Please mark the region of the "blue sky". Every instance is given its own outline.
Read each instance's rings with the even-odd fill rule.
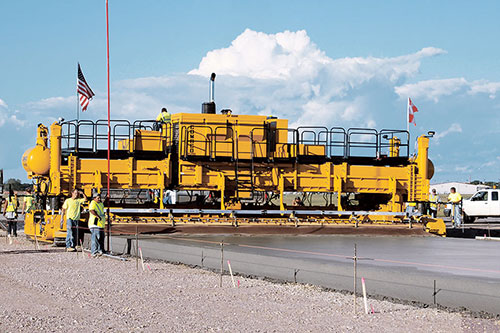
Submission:
[[[167,106],[171,112],[199,112],[201,102],[207,99],[207,77],[211,71],[217,72],[216,102],[219,108],[231,108],[237,113],[278,115],[296,125],[323,125],[348,127],[405,128],[406,97],[410,96],[419,109],[416,119],[417,125],[411,127],[412,137],[434,129],[438,136],[431,141],[430,155],[436,167],[435,181],[500,180],[500,64],[499,59],[500,5],[498,1],[214,1],[138,1],[110,0],[111,94],[112,118],[130,119],[154,117],[161,106]],[[4,168],[6,178],[27,178],[19,160],[26,149],[33,146],[37,122],[49,124],[60,116],[70,120],[76,113],[76,62],[80,62],[87,80],[97,95],[82,118],[97,119],[106,118],[106,76],[105,1],[20,1],[1,2],[0,39],[0,168]]]

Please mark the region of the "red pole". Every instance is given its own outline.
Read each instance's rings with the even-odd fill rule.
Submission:
[[[107,209],[107,251],[110,252],[110,226],[111,228],[110,221],[110,128],[110,72],[109,49],[109,29],[108,6],[108,0],[106,0],[106,21],[107,43],[107,100],[107,104],[108,110],[107,108],[108,124],[108,141],[107,164],[107,198],[108,196],[107,204],[108,202]]]

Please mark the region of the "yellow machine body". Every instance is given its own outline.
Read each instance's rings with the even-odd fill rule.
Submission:
[[[288,224],[314,223],[318,224],[357,223],[402,223],[409,218],[403,214],[406,202],[428,202],[429,181],[433,173],[433,166],[428,158],[429,138],[424,136],[418,138],[418,149],[415,156],[409,156],[409,137],[405,144],[401,137],[406,131],[349,130],[305,127],[296,129],[288,128],[288,120],[256,115],[235,115],[230,112],[226,114],[199,114],[185,113],[173,114],[170,123],[163,124],[159,130],[153,130],[153,121],[113,122],[111,130],[110,188],[114,190],[158,190],[157,216],[139,216],[144,221],[163,221],[167,223],[218,223],[239,224],[243,223]],[[39,194],[48,198],[59,198],[53,209],[58,210],[63,197],[67,197],[73,188],[82,188],[88,196],[95,190],[100,191],[106,188],[108,164],[103,122],[81,122],[52,123],[50,130],[50,148],[47,142],[48,130],[41,124],[38,130],[36,153],[42,156],[39,167],[25,162],[28,176],[36,180]],[[210,208],[217,208],[219,212],[209,213],[187,211],[174,213],[163,204],[163,195],[166,190],[210,192]],[[326,202],[322,210],[335,211],[339,214],[324,216],[291,216],[285,203],[287,193],[323,195]],[[237,211],[249,206],[258,211],[272,203],[269,196],[280,200],[276,207],[280,212],[277,217],[259,217],[237,218]],[[120,203],[115,201],[112,224],[137,222],[139,214],[120,214]],[[431,223],[426,231],[445,235],[443,220],[425,217],[416,222]],[[49,239],[64,231],[49,227],[45,233],[39,236]],[[45,214],[45,225],[59,223],[53,214]],[[26,235],[34,235],[35,228],[26,223]],[[355,149],[368,150],[369,154],[354,154]],[[236,215],[228,217],[228,210],[236,210]],[[405,146],[407,155],[400,154]],[[202,209],[205,202],[195,207]]]
[[[46,127],[41,124],[38,128],[37,139],[36,146],[27,150],[22,157],[22,164],[24,168],[29,174],[42,175],[47,175],[49,171],[50,167],[50,150],[48,149],[47,142],[48,131]]]

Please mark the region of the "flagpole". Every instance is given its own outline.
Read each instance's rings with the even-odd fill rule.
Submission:
[[[107,251],[110,252],[110,239],[111,235],[110,222],[110,71],[109,48],[109,28],[108,5],[108,0],[106,0],[106,23],[107,45],[107,100],[108,112],[107,117],[108,115],[108,141],[107,164],[107,197],[108,195],[107,206]]]
[[[409,96],[407,100],[406,117],[406,122],[408,134],[409,136],[409,112],[410,108],[409,99],[410,101]]]
[[[79,64],[77,61],[77,83],[76,88],[77,86],[76,93],[76,107],[77,105],[76,111],[77,119],[77,123],[78,125],[79,117],[79,105],[78,88],[78,68]]]

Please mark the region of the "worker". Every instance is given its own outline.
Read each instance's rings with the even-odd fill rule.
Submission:
[[[450,189],[450,193],[448,197],[448,202],[453,205],[452,206],[452,210],[451,214],[454,228],[459,227],[460,227],[461,223],[461,210],[462,196],[457,192],[455,187],[451,187]]]
[[[99,256],[103,254],[104,233],[105,221],[104,206],[101,200],[101,196],[98,192],[94,197],[89,206],[89,218],[88,225],[91,232],[91,255],[94,257]]]
[[[8,222],[8,233],[7,237],[9,238],[9,244],[12,244],[12,237],[17,237],[17,212],[18,204],[17,197],[12,189],[9,189],[9,193],[7,199],[4,204],[3,210],[3,214],[6,218]]]
[[[304,206],[304,205],[301,199],[299,198],[301,197],[296,197],[293,202],[292,205],[296,207],[303,206]]]
[[[161,130],[163,124],[167,124],[170,123],[171,119],[171,116],[169,112],[168,112],[166,108],[162,108],[162,109],[159,115],[157,116],[154,130]]]
[[[28,188],[26,192],[28,192],[27,193],[24,198],[23,202],[23,206],[22,210],[24,214],[30,213],[33,208],[33,199],[32,192],[31,188]]]
[[[177,194],[176,196],[176,192],[177,191],[168,189],[164,191],[163,203],[166,205],[176,204]]]
[[[429,207],[430,215],[434,218],[436,218],[439,204],[439,197],[437,194],[436,189],[432,189],[432,191],[430,195],[429,196]]]
[[[416,202],[407,202],[406,205],[406,212],[411,215],[416,212],[417,204]]]
[[[81,205],[87,201],[87,196],[81,191],[74,189],[71,193],[71,197],[65,200],[62,209],[61,229],[65,216],[66,218],[66,251],[70,252],[75,251],[76,243],[75,237],[76,231],[78,227],[78,223],[80,219]],[[83,194],[83,198],[79,197]]]

